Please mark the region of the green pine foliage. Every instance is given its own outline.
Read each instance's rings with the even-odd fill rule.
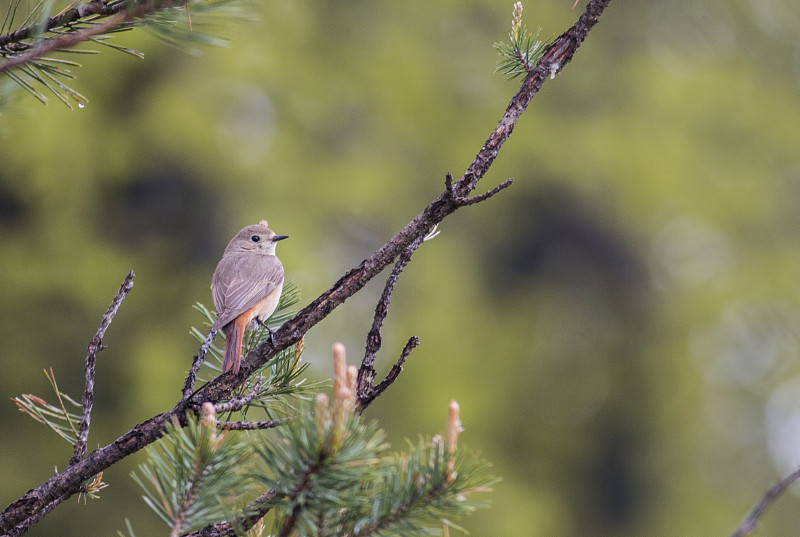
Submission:
[[[497,62],[496,71],[506,75],[511,79],[526,75],[532,71],[544,52],[543,43],[538,40],[541,28],[531,35],[522,21],[523,8],[521,2],[517,2],[514,6],[512,21],[512,26],[508,42],[497,42],[494,46],[500,56]]]
[[[252,481],[246,471],[246,460],[250,452],[250,446],[241,437],[218,430],[213,405],[205,403],[202,420],[189,415],[186,428],[174,423],[168,426],[165,438],[148,449],[148,461],[131,475],[144,491],[144,500],[170,528],[170,536],[178,535],[228,516],[233,511],[233,507],[252,490]]]
[[[219,47],[228,45],[228,41],[223,36],[225,31],[230,31],[230,24],[252,20],[252,16],[240,0],[190,0],[185,3],[155,11],[143,21],[144,27],[157,37],[174,47],[194,55],[200,54],[205,47],[214,46]]]
[[[94,36],[89,33],[75,41],[101,45],[140,58],[144,57],[143,53],[135,49],[117,44],[114,40],[116,34],[142,26],[166,42],[189,53],[198,54],[205,46],[224,46],[228,41],[219,35],[234,21],[251,20],[241,0],[91,0],[84,2],[71,2],[57,12],[54,0],[41,0],[23,17],[20,13],[23,0],[11,0],[8,9],[0,16],[0,76],[4,75],[15,85],[25,90],[45,105],[50,93],[70,109],[75,103],[82,109],[89,100],[70,85],[76,77],[74,70],[82,64],[60,57],[64,54],[98,54],[99,49],[51,47],[52,51],[40,56],[29,58],[19,65],[8,69],[2,69],[3,60],[11,60],[27,56],[38,46],[63,36],[79,36],[83,30],[89,30],[107,21],[115,14],[136,12],[135,16],[128,16]],[[5,92],[8,87],[0,87],[0,91]]]
[[[49,373],[46,369],[44,372],[53,390],[58,401],[58,405],[51,404],[42,398],[32,394],[24,394],[13,398],[18,409],[38,422],[46,425],[62,438],[74,446],[78,435],[78,426],[81,420],[80,414],[67,409],[71,408],[80,413],[82,405],[59,389],[53,370],[50,368]]]
[[[375,420],[366,420],[356,411],[356,367],[345,367],[343,346],[339,354],[334,352],[335,379],[331,402],[326,394],[318,393],[314,399],[296,398],[291,390],[270,396],[270,404],[296,412],[269,431],[226,431],[232,422],[215,422],[214,406],[206,402],[202,421],[190,417],[187,428],[171,427],[166,440],[148,448],[149,460],[134,477],[145,491],[145,501],[169,526],[173,536],[207,524],[227,519],[239,534],[246,530],[243,522],[255,514],[246,501],[269,491],[273,500],[256,514],[260,517],[271,511],[274,535],[287,537],[291,535],[330,537],[347,535],[352,537],[437,535],[459,527],[452,521],[488,504],[472,497],[477,493],[490,491],[496,479],[489,474],[489,464],[466,449],[456,449],[459,426],[458,405],[452,402],[446,437],[421,438],[403,452],[391,453],[386,437]],[[291,405],[282,404],[287,397],[296,399]],[[294,379],[295,386],[303,381]]]

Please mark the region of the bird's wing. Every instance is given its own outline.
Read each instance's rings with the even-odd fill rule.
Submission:
[[[215,308],[218,316],[213,328],[218,329],[234,320],[238,316],[254,306],[260,301],[274,291],[283,281],[283,267],[277,256],[256,254],[249,252],[227,254],[223,258],[216,269],[212,285]]]

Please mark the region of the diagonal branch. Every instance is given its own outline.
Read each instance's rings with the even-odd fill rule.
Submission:
[[[750,534],[756,530],[758,519],[775,500],[790,486],[800,479],[800,469],[797,469],[786,477],[771,487],[764,495],[762,499],[745,518],[731,535],[731,537],[744,537]]]
[[[133,287],[134,272],[131,270],[125,278],[108,309],[104,315],[98,328],[88,347],[85,362],[85,388],[82,400],[83,412],[78,434],[74,447],[74,453],[67,465],[73,466],[85,455],[90,425],[93,402],[96,356],[99,351],[103,349],[102,340],[105,334],[121,304]]]
[[[273,501],[277,494],[274,490],[271,489],[266,492],[254,500],[244,509],[245,515],[236,520],[235,524],[225,521],[211,524],[199,530],[187,534],[183,537],[232,537],[236,535],[240,535],[251,528],[273,508]]]
[[[79,462],[47,480],[8,506],[0,515],[0,534],[21,535],[26,529],[18,532],[13,528],[26,525],[26,521],[48,505],[69,497],[79,491],[85,480],[153,442],[162,436],[168,423],[176,416],[184,424],[186,411],[197,412],[203,402],[218,402],[229,396],[235,388],[244,383],[248,375],[267,363],[276,353],[298,342],[309,330],[362,288],[390,264],[417,239],[426,235],[433,227],[459,208],[448,192],[443,192],[393,237],[360,264],[346,273],[328,290],[299,312],[274,333],[273,341],[267,341],[249,353],[243,362],[238,377],[230,373],[221,375],[206,385],[190,398],[181,401],[172,409],[154,417],[135,427],[110,444],[91,453]],[[534,70],[525,78],[519,91],[511,100],[504,115],[464,174],[454,186],[457,196],[468,196],[488,170],[516,123],[544,82],[568,63],[611,0],[590,0],[585,11],[574,25],[551,44]]]

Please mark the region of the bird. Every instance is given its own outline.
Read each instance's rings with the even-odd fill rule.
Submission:
[[[254,321],[264,324],[277,307],[284,283],[284,267],[276,255],[277,242],[286,239],[289,235],[279,235],[270,229],[266,220],[261,220],[258,224],[246,226],[233,237],[225,249],[212,277],[212,289],[214,305],[217,318],[211,330],[222,330],[226,337],[223,364],[223,373],[233,370],[234,375],[238,374],[241,362],[241,348],[245,328]]]

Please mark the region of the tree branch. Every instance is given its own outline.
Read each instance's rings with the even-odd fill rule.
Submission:
[[[404,364],[411,351],[419,345],[419,338],[413,335],[407,342],[403,349],[399,358],[384,379],[377,386],[370,386],[368,390],[362,395],[358,393],[358,404],[357,411],[362,412],[397,379],[399,375],[403,370]]]
[[[235,397],[224,403],[221,403],[214,405],[215,411],[219,414],[237,411],[240,410],[251,402],[258,394],[262,386],[261,382],[256,382],[249,394],[239,397]]]
[[[199,350],[197,355],[194,357],[192,365],[184,383],[183,392],[183,400],[188,399],[192,394],[195,386],[197,374],[200,368],[218,330],[211,330],[204,341]]]
[[[97,353],[103,349],[102,340],[121,304],[133,287],[134,272],[131,270],[126,277],[111,303],[88,347],[85,362],[85,388],[82,400],[83,412],[78,435],[74,447],[74,453],[67,466],[75,465],[84,455],[86,450],[93,404],[93,399],[96,357]]]
[[[141,2],[121,2],[110,5],[104,5],[98,1],[87,2],[49,19],[44,23],[44,28],[38,25],[29,26],[0,37],[0,47],[7,50],[17,48],[25,52],[13,55],[0,64],[0,73],[23,65],[56,51],[68,49],[94,37],[112,32],[127,25],[134,25],[136,20],[154,12],[185,5],[186,0],[149,0]],[[26,39],[32,39],[38,35],[62,27],[67,28],[66,33],[42,39],[31,45],[22,42]],[[76,30],[71,26],[79,22],[92,25]],[[5,56],[10,55],[6,51]]]
[[[110,444],[94,451],[77,463],[39,485],[8,506],[0,515],[0,532],[7,534],[33,517],[48,505],[79,492],[84,481],[120,460],[150,444],[162,436],[174,416],[184,423],[186,411],[197,412],[203,402],[217,403],[230,396],[234,388],[242,384],[250,374],[265,364],[278,352],[298,342],[306,332],[358,291],[390,264],[418,238],[426,236],[433,227],[460,207],[447,192],[443,192],[393,237],[374,253],[344,275],[328,290],[303,309],[274,333],[273,342],[267,341],[249,353],[243,362],[238,376],[228,373],[219,376],[189,398],[181,400],[173,409],[158,415],[135,427]],[[536,67],[525,79],[520,90],[511,100],[504,115],[464,174],[454,186],[456,195],[467,197],[488,170],[521,115],[531,100],[551,74],[559,71],[569,62],[611,0],[590,0],[585,11],[574,25],[551,44]]]
[[[0,64],[0,73],[21,66],[55,51],[71,48],[80,43],[118,28],[121,24],[129,19],[127,14],[121,12],[113,15],[101,23],[79,30],[43,40],[34,45],[30,49],[23,53],[15,55]]]
[[[382,343],[382,337],[381,332],[384,321],[388,313],[388,308],[395,285],[400,274],[411,258],[416,249],[422,244],[424,237],[417,237],[398,258],[384,287],[381,297],[377,303],[372,326],[367,336],[365,354],[358,374],[356,394],[358,400],[366,399],[372,390],[376,371],[374,367],[374,361]]]
[[[225,521],[209,525],[201,529],[184,535],[184,537],[229,537],[237,535],[236,529],[241,533],[250,529],[273,508],[272,500],[278,495],[274,490],[269,490],[250,503],[244,510],[246,514],[238,519],[235,524]]]
[[[274,419],[257,421],[253,422],[247,421],[239,421],[231,422],[221,421],[217,423],[218,428],[225,430],[234,430],[238,431],[247,430],[260,430],[274,428],[284,424],[294,418],[283,418],[281,419]]]
[[[88,7],[94,3],[91,2],[75,8],[65,10],[57,15],[46,20],[43,26],[36,24],[22,28],[10,33],[0,36],[0,47],[5,47],[11,45],[20,43],[26,39],[32,38],[39,34],[52,30],[56,28],[69,25],[78,21],[82,18],[86,16],[87,9],[81,10],[80,7],[86,6]],[[111,5],[97,6],[101,9],[91,9],[91,12],[95,13],[101,16],[108,16],[116,14],[127,6],[124,2]]]
[[[731,537],[743,537],[750,534],[756,530],[758,519],[767,509],[787,488],[800,479],[800,468],[793,472],[770,488],[764,495],[762,499],[745,518],[731,535]]]

